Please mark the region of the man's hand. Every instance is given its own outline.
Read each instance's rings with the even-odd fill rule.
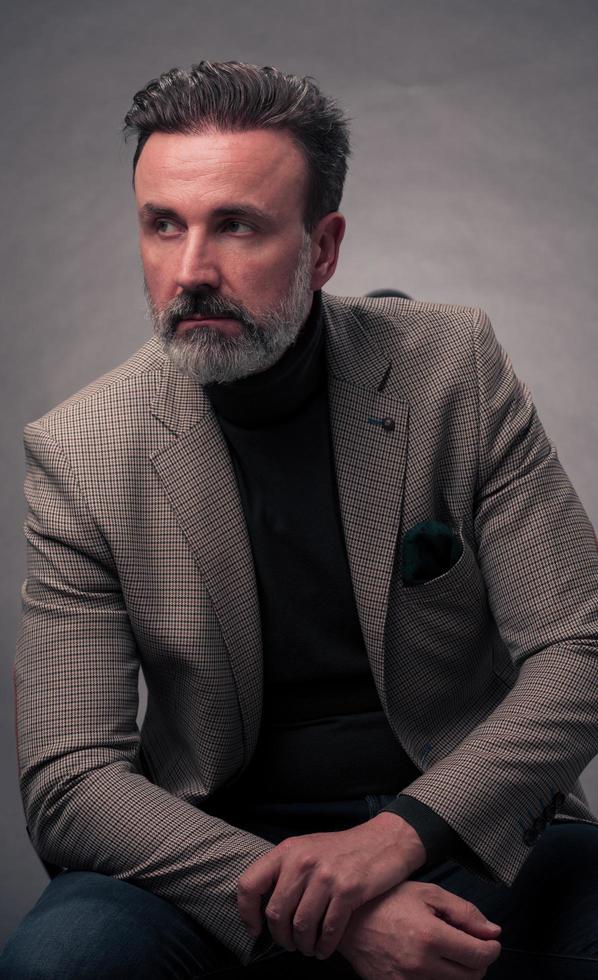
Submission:
[[[261,897],[273,888],[265,912],[272,939],[282,947],[309,955],[323,953],[327,956],[336,949],[352,914],[357,908],[405,879],[426,862],[426,850],[413,827],[396,814],[387,811],[347,831],[310,834],[288,838],[252,864],[238,880],[237,901],[241,918],[249,930],[258,935],[261,930]]]
[[[496,938],[500,933],[500,926],[489,922],[474,905],[432,883],[405,881],[354,912],[338,949],[363,980],[386,980],[389,976],[401,980],[479,980],[500,954],[501,946]]]

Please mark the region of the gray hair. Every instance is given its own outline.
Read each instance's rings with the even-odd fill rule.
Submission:
[[[133,104],[124,119],[123,136],[137,135],[137,145],[133,161],[133,183],[137,163],[145,142],[153,132],[180,133],[199,133],[213,129],[228,132],[265,128],[286,130],[304,156],[307,165],[308,179],[303,221],[305,230],[310,233],[322,217],[339,209],[350,155],[349,120],[336,101],[322,94],[310,75],[303,78],[281,72],[278,68],[257,66],[234,61],[224,62],[202,61],[188,69],[174,68],[152,80],[134,96]]]

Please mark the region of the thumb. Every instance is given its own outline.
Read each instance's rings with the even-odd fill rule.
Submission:
[[[448,923],[477,938],[484,939],[496,939],[501,931],[501,926],[487,919],[483,913],[472,903],[446,891],[434,901],[436,913]]]

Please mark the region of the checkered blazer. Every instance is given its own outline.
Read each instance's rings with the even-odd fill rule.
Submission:
[[[578,780],[598,750],[598,555],[592,526],[536,414],[529,391],[517,377],[483,310],[393,298],[338,297],[322,292],[332,434],[342,517],[355,597],[369,661],[384,712],[398,739],[423,774],[404,790],[443,816],[480,860],[471,869],[507,886],[513,882],[539,834],[554,817],[597,824]],[[262,658],[259,611],[251,550],[233,470],[224,439],[203,388],[176,371],[153,336],[130,359],[25,427],[28,568],[14,671],[20,784],[28,832],[40,858],[59,867],[94,870],[148,889],[193,917],[247,964],[255,942],[238,917],[236,879],[274,845],[202,811],[202,802],[247,765],[255,748],[262,706]],[[447,522],[464,546],[460,558],[447,572],[417,586],[402,584],[402,537],[413,524],[430,519]],[[140,732],[137,725],[139,666],[147,684],[149,702]],[[395,426],[370,424],[369,419],[392,419]]]

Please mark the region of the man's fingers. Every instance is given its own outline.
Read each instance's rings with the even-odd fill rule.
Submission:
[[[241,919],[251,933],[252,932],[258,936],[262,928],[262,895],[266,894],[274,885],[278,877],[280,866],[280,854],[276,855],[275,849],[253,863],[239,878],[237,885],[237,905]]]
[[[315,947],[314,951],[317,958],[325,959],[335,952],[345,932],[352,915],[352,909],[344,904],[339,898],[333,898],[329,904],[321,927],[320,938]]]
[[[292,918],[293,936],[296,948],[305,955],[314,956],[320,933],[320,927],[324,928],[327,920],[330,907],[330,896],[329,889],[322,884],[318,885],[314,882],[306,888],[296,908]]]
[[[485,969],[499,957],[502,948],[499,942],[494,939],[480,939],[467,934],[459,928],[438,919],[436,932],[432,944],[433,948],[440,953],[443,958],[474,971],[479,971]]]
[[[289,950],[299,948],[297,940],[302,934],[306,935],[309,930],[309,921],[305,914],[298,919],[299,927],[296,932],[294,923],[296,912],[305,888],[305,880],[297,871],[290,868],[286,871],[284,865],[274,889],[266,906],[264,912],[272,939],[279,945]]]
[[[444,920],[470,934],[483,939],[496,938],[500,935],[501,927],[487,919],[481,911],[472,903],[444,889],[435,887],[431,896],[425,899]]]

